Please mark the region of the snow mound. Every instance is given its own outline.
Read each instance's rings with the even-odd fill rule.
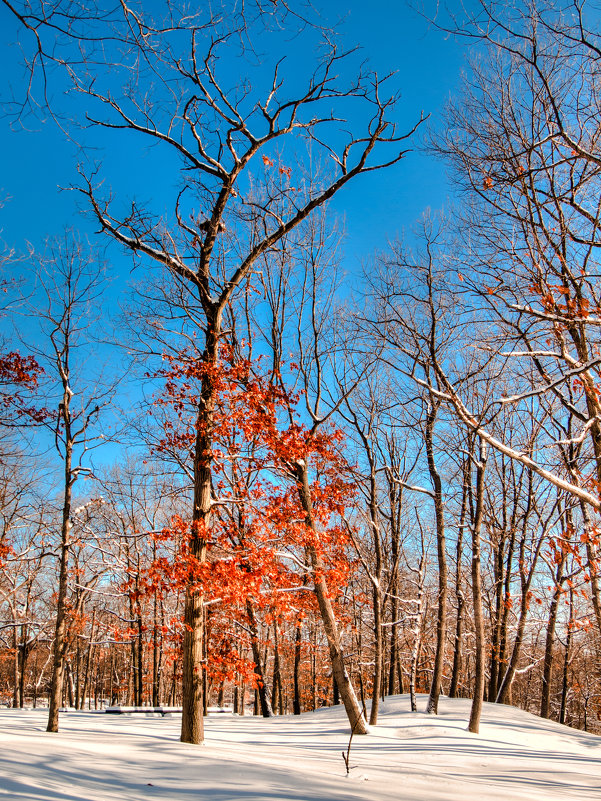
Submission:
[[[342,756],[348,745],[348,728],[342,707],[330,708],[299,716],[268,719],[224,715],[206,719],[206,745],[199,747],[179,743],[179,717],[98,715],[83,712],[62,714],[60,734],[45,733],[45,711],[0,710],[0,801],[139,801],[144,798],[165,801],[355,801],[509,801],[588,800],[601,796],[601,738],[535,717],[513,707],[485,704],[480,735],[467,733],[470,701],[441,699],[439,716],[425,715],[425,698],[420,699],[420,712],[411,713],[407,696],[395,696],[384,701],[379,721],[367,737],[353,737],[348,778]]]

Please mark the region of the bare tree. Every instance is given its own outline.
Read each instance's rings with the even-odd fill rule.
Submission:
[[[73,508],[73,488],[78,479],[92,474],[88,451],[110,438],[98,428],[99,415],[104,407],[110,406],[114,392],[114,382],[104,385],[98,383],[99,375],[89,366],[90,330],[98,313],[94,307],[100,303],[103,279],[103,264],[97,253],[87,252],[83,243],[68,232],[63,240],[50,243],[37,272],[38,290],[27,301],[35,305],[33,312],[42,329],[42,340],[31,347],[44,366],[50,395],[59,394],[56,412],[45,422],[54,440],[54,445],[62,466],[60,526],[58,541],[58,563],[59,567],[51,692],[50,697],[48,731],[57,732],[62,698],[67,644],[69,567],[74,519],[86,509],[85,503],[81,510]]]
[[[599,136],[599,40],[594,19],[586,3],[567,3],[565,7],[520,3],[502,8],[482,0],[471,15],[448,25],[486,52],[486,58],[474,64],[460,99],[449,106],[445,131],[436,139],[435,148],[449,160],[471,200],[462,213],[470,241],[460,269],[476,303],[506,337],[497,357],[507,364],[506,382],[496,401],[504,405],[519,405],[521,400],[551,398],[579,421],[580,429],[573,436],[589,443],[598,482],[601,447],[598,398],[599,364],[597,353],[600,299],[598,277],[600,164],[595,152]],[[481,427],[479,431],[493,446],[599,511],[598,494],[584,478],[567,477],[561,466],[529,460]],[[466,425],[475,426],[470,403],[448,382],[442,382],[446,398]],[[525,383],[518,377],[531,376]]]

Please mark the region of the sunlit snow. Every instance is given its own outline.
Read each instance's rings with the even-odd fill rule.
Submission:
[[[466,732],[470,701],[441,699],[440,716],[410,713],[406,695],[385,699],[379,724],[368,737],[354,737],[350,757],[351,773],[347,778],[341,751],[348,746],[347,728],[342,707],[324,709],[297,717],[290,716],[268,719],[217,714],[206,720],[206,742],[202,747],[179,743],[180,716],[110,715],[81,712],[62,713],[60,734],[45,733],[45,710],[0,710],[0,799],[35,801],[132,801],[155,798],[164,801],[289,801],[352,799],[410,801],[506,801],[552,799],[588,801],[601,796],[601,737],[574,730],[507,706],[485,704],[480,735]],[[425,697],[421,697],[418,708],[425,709]]]

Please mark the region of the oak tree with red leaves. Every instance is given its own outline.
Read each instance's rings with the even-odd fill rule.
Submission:
[[[349,470],[340,453],[340,433],[329,426],[307,428],[295,419],[298,396],[289,394],[271,375],[261,376],[262,361],[237,358],[231,349],[228,358],[219,361],[213,377],[217,400],[213,418],[213,440],[219,457],[214,466],[214,504],[218,510],[212,522],[209,558],[200,560],[191,549],[193,538],[191,527],[179,518],[172,521],[182,547],[172,563],[154,566],[165,571],[163,582],[198,586],[210,601],[247,615],[263,715],[271,714],[257,642],[256,611],[270,609],[271,616],[299,616],[298,602],[307,596],[309,576],[329,645],[334,679],[357,733],[365,726],[345,668],[335,612],[336,591],[346,585],[349,569],[347,534],[342,525],[345,509],[355,498]],[[189,454],[196,435],[194,414],[206,364],[184,353],[168,357],[169,366],[159,374],[166,379],[166,390],[156,403],[173,411],[171,419],[164,420],[165,436],[157,449],[165,451],[177,448]],[[206,670],[214,670],[215,658],[209,650]]]

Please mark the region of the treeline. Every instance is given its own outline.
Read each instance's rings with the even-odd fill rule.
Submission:
[[[402,131],[394,124],[396,93],[337,47],[329,33],[282,3],[197,19],[181,16],[173,4],[151,17],[126,6],[85,15],[40,1],[39,15],[24,6],[17,22],[35,39],[29,94],[56,74],[76,88],[87,126],[120,135],[136,160],[151,142],[165,159],[180,159],[177,186],[156,191],[166,205],[115,199],[84,165],[77,188],[107,242],[129,255],[146,276],[109,332],[106,311],[115,304],[98,252],[72,231],[30,258],[32,279],[8,288],[7,317],[30,311],[32,336],[3,355],[2,574],[0,581],[3,693],[13,706],[49,699],[49,731],[57,731],[61,705],[182,703],[182,740],[203,740],[203,707],[224,703],[270,715],[343,702],[353,732],[365,734],[386,694],[428,692],[428,712],[436,713],[440,693],[473,698],[469,729],[477,733],[482,700],[510,703],[589,730],[599,729],[601,604],[598,521],[601,480],[599,237],[600,212],[598,57],[601,42],[585,9],[480,6],[477,17],[447,21],[452,32],[470,38],[479,56],[426,146],[450,168],[463,197],[451,214],[426,215],[414,235],[383,250],[352,282],[343,274],[342,235],[329,215],[329,200],[364,173],[392,169],[403,160],[415,129]],[[303,87],[281,34],[297,28],[317,60]],[[270,42],[268,64],[256,64],[254,43]],[[103,468],[118,443],[134,455]],[[46,444],[45,461],[33,457]]]
[[[597,631],[594,623],[583,546],[569,522],[570,510],[558,495],[540,486],[530,486],[527,472],[500,458],[494,468],[490,464],[484,527],[483,585],[487,649],[485,698],[494,701],[505,687],[505,701],[570,724],[595,730],[598,716]],[[148,533],[148,518],[168,528],[173,510],[172,489],[146,466],[133,463],[116,471],[105,481],[111,492],[88,504],[74,526],[69,598],[65,681],[61,703],[77,708],[98,708],[108,704],[181,705],[182,590],[177,584],[155,586],[146,578],[158,560],[174,561],[177,545],[158,528],[158,539]],[[374,549],[367,530],[355,520],[363,567],[351,542],[346,542],[349,578],[335,588],[335,603],[345,642],[348,672],[369,714],[378,654],[381,661],[378,680],[381,697],[398,692],[430,692],[436,645],[438,591],[435,536],[427,503],[407,500],[394,510],[399,519],[399,541],[395,552],[392,528],[382,524],[380,580],[384,588],[379,608],[374,606]],[[206,705],[230,704],[241,713],[292,713],[338,702],[324,635],[311,592],[297,587],[284,601],[265,586],[259,596],[225,602],[211,596],[206,606]],[[8,531],[13,552],[5,558],[2,570],[2,701],[13,706],[46,704],[50,685],[56,602],[56,523],[50,510],[32,510],[23,497]],[[469,531],[471,498],[469,486],[449,480],[444,482],[448,504],[448,576],[447,633],[442,692],[455,697],[472,697],[475,668],[474,635],[471,595]],[[461,477],[461,471],[439,450],[440,468]],[[379,618],[381,642],[376,646],[375,616]],[[495,511],[504,498],[506,512],[498,517]],[[354,516],[367,514],[354,507]]]

